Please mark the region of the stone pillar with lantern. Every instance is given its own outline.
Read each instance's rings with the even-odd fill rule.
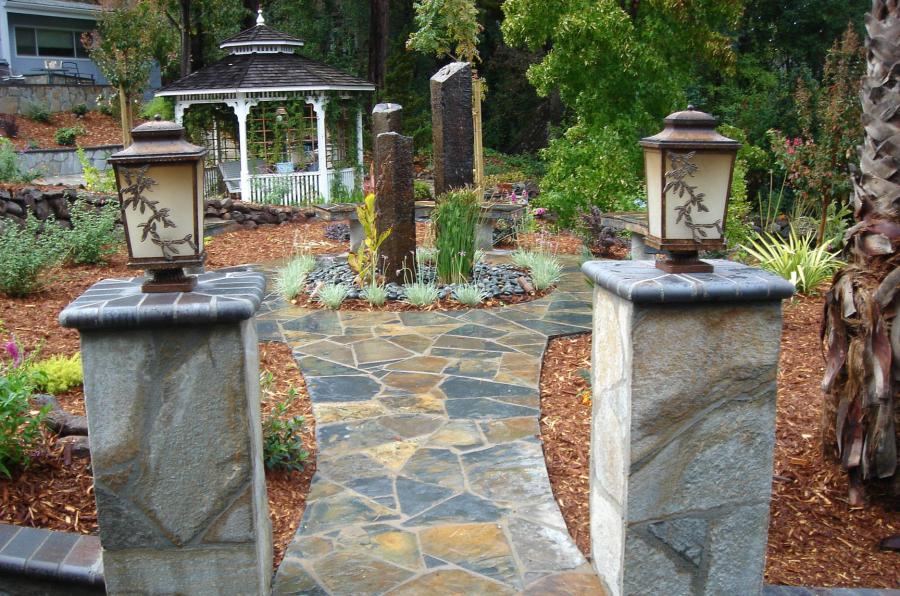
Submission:
[[[238,268],[189,277],[182,269],[203,263],[202,149],[183,140],[183,128],[173,123],[155,121],[133,129],[134,144],[109,158],[115,169],[131,267],[148,271],[150,278],[104,280],[91,287],[60,314],[60,323],[80,330],[85,397],[107,594],[218,593],[262,594],[270,592],[272,544],[262,457],[259,394],[259,360],[254,315],[266,291],[263,275]]]
[[[668,116],[664,132],[643,140],[648,192],[649,245],[669,253],[659,261],[594,261],[583,264],[583,271],[594,284],[594,327],[592,357],[592,417],[590,507],[593,566],[611,594],[759,594],[762,590],[773,460],[776,382],[781,326],[781,300],[792,295],[793,285],[778,276],[731,261],[698,259],[700,251],[722,247],[728,194],[737,143],[716,133],[714,118],[692,108]]]

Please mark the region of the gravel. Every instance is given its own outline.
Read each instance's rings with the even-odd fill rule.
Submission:
[[[520,295],[526,293],[518,279],[523,278],[527,284],[531,284],[530,276],[513,265],[495,265],[478,262],[474,269],[473,280],[489,297],[498,298],[503,296]],[[343,283],[351,287],[347,297],[353,299],[361,297],[361,290],[355,284],[356,274],[343,259],[326,258],[321,260],[319,266],[307,277],[306,292],[311,293],[319,283]],[[386,285],[388,300],[404,300],[406,296],[404,287],[399,284],[391,283]],[[434,282],[436,274],[435,267],[426,264],[419,273],[424,282]],[[455,285],[439,285],[439,298],[455,297]]]

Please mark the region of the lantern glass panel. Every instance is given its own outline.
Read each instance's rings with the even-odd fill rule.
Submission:
[[[663,235],[669,239],[689,239],[718,240],[722,238],[720,231],[724,226],[725,204],[730,182],[733,153],[695,151],[689,159],[690,151],[666,151],[667,164],[665,182],[668,189],[665,199],[665,227]],[[679,222],[679,207],[685,207],[694,226],[694,232],[688,225],[687,217],[682,217]],[[648,174],[648,189],[651,179],[657,178]],[[707,210],[699,209],[698,200]],[[694,204],[690,205],[693,196]],[[651,227],[651,235],[655,233]]]
[[[660,150],[647,148],[644,152],[647,190],[647,200],[649,231],[650,235],[657,237],[662,237],[661,220],[662,202],[661,198],[662,194],[662,154]]]
[[[116,170],[119,186],[122,190],[123,208],[132,259],[163,259],[167,257],[187,257],[195,255],[202,251],[202,238],[197,238],[195,232],[195,214],[197,206],[196,164],[189,162],[178,163],[146,164],[119,164]],[[140,205],[134,205],[135,193],[128,190],[138,182],[142,175],[145,181],[141,186],[145,188],[139,193],[145,206],[142,214]],[[153,218],[154,210],[158,213],[168,210],[164,218],[175,226],[167,226],[159,219],[151,223],[152,229],[145,237],[145,225]],[[184,242],[178,243],[188,236],[199,250]],[[148,202],[157,202],[151,208]],[[165,242],[166,252],[162,249]]]

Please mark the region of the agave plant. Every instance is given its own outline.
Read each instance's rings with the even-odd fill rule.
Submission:
[[[859,147],[860,167],[853,180],[856,224],[847,232],[845,250],[849,263],[834,276],[831,290],[827,293],[822,333],[826,347],[826,370],[822,385],[826,395],[823,413],[824,447],[838,456],[850,479],[850,503],[857,505],[864,503],[864,480],[894,476],[897,471],[897,385],[900,351],[900,325],[897,321],[900,280],[900,260],[896,248],[900,239],[900,160],[900,119],[896,116],[900,110],[900,70],[896,66],[900,61],[900,4],[894,1],[874,0],[871,12],[866,16],[867,41],[867,75],[863,78],[861,95],[865,133],[863,145]]]

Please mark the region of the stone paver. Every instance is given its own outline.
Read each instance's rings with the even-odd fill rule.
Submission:
[[[318,463],[305,514],[275,578],[275,594],[603,594],[602,586],[567,532],[549,484],[539,436],[539,378],[542,355],[550,336],[590,331],[592,293],[574,259],[570,259],[557,291],[541,300],[500,309],[445,312],[330,312],[299,309],[270,296],[259,316],[260,339],[288,342],[306,378],[317,423]]]

